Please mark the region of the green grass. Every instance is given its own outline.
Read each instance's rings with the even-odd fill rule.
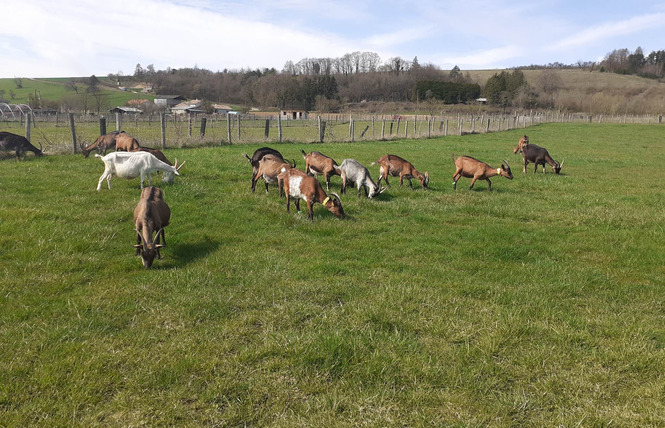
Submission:
[[[30,96],[38,95],[42,100],[46,100],[54,102],[60,102],[63,97],[73,97],[77,96],[75,92],[67,89],[65,84],[72,79],[66,78],[36,79],[22,78],[22,88],[17,88],[15,82],[14,78],[0,78],[0,90],[4,90],[4,95],[0,97],[9,101],[10,104],[28,103]],[[143,94],[115,89],[111,89],[107,86],[100,85],[101,92],[106,94],[105,104],[109,108],[125,105],[129,100],[136,99],[154,99],[154,94]],[[78,83],[77,84],[81,98],[86,88],[86,84]],[[91,111],[95,111],[94,100],[90,100],[88,107]],[[14,97],[10,97],[13,91]]]
[[[311,224],[305,214],[287,213],[274,188],[250,193],[250,166],[241,154],[251,152],[260,145],[168,149],[166,156],[188,161],[175,184],[162,186],[173,213],[163,257],[148,271],[134,255],[133,209],[139,196],[138,180],[113,180],[113,190],[94,191],[103,167],[98,159],[67,155],[0,162],[0,426],[506,426],[665,426],[664,221],[664,192],[659,179],[665,156],[661,126],[550,124],[527,129],[531,142],[547,147],[556,160],[566,159],[562,175],[523,173],[512,150],[523,131],[406,141],[271,145],[302,166],[301,150],[319,150],[337,159],[356,158],[367,166],[385,153],[400,154],[431,174],[430,190],[392,187],[375,200],[357,199],[354,191],[342,197],[348,220],[338,220],[318,203]],[[468,192],[469,179],[462,179],[453,192],[451,153],[472,155],[496,166],[508,158],[516,179],[494,178],[492,193],[482,181]]]

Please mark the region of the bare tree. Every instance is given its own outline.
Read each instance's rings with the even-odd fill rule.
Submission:
[[[563,87],[563,81],[558,72],[552,69],[547,69],[542,71],[538,78],[537,83],[538,88],[545,94],[546,94],[549,101],[553,102],[555,93]]]

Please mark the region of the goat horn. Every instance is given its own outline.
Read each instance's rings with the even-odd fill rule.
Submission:
[[[153,240],[153,244],[154,246],[157,242],[159,238],[160,234],[160,233],[163,229],[164,228],[160,228],[155,235],[154,239]]]
[[[506,165],[506,166],[510,167],[510,166],[507,160],[504,159],[503,161]]]
[[[177,162],[177,158],[176,157],[175,162],[174,169],[175,167],[176,171],[179,171],[186,162],[187,161],[183,161],[178,167]]]
[[[563,165],[565,161],[566,160],[562,160],[561,165],[560,163],[559,167],[560,169]]]
[[[332,194],[341,204],[341,199],[339,195],[337,193],[331,192],[331,196]]]

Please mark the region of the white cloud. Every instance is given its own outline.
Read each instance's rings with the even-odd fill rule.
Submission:
[[[586,29],[549,46],[547,50],[554,51],[558,51],[588,45],[595,44],[602,40],[611,39],[655,28],[665,28],[665,13],[659,13],[655,14],[639,16],[623,21],[607,23]]]

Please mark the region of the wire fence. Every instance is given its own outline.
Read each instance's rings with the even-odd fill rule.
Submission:
[[[138,139],[142,146],[161,148],[253,143],[290,142],[308,143],[315,142],[345,142],[427,138],[495,132],[524,128],[544,123],[611,123],[634,124],[663,124],[663,115],[595,115],[583,113],[565,113],[557,111],[540,111],[526,113],[496,114],[489,113],[471,114],[408,115],[400,114],[383,115],[369,114],[328,114],[314,115],[301,119],[285,119],[278,113],[190,115],[170,114],[114,114],[106,117],[80,114],[22,115],[10,118],[0,117],[0,130],[23,134],[35,144],[42,145],[47,152],[67,153],[80,151],[81,146],[91,143],[100,135],[113,130],[123,130]]]

